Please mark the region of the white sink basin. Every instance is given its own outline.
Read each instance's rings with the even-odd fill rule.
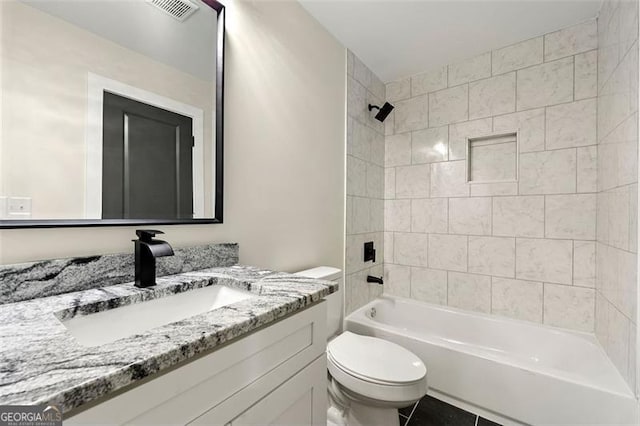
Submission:
[[[61,322],[82,346],[92,347],[112,342],[123,338],[142,333],[153,328],[181,320],[250,298],[257,297],[254,293],[219,285],[214,285],[148,301],[116,308],[93,314],[77,316]]]

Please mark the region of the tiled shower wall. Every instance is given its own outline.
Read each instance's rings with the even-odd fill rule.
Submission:
[[[386,123],[384,233],[386,292],[435,303],[578,330],[593,331],[595,298],[596,173],[597,23],[592,21],[479,55],[470,59],[386,84],[386,96],[397,107]],[[518,181],[467,185],[465,171],[466,137],[519,130],[517,162]],[[516,170],[513,153],[501,151],[478,159],[490,172],[510,167]]]
[[[345,297],[347,314],[356,308],[362,306],[382,293],[382,286],[366,283],[366,275],[383,276],[383,235],[384,173],[385,141],[383,124],[373,118],[375,113],[368,112],[368,104],[381,105],[385,98],[385,85],[351,52],[347,50],[347,153],[346,252],[346,274]],[[372,240],[377,251],[375,262],[363,262],[363,243]]]
[[[595,330],[598,338],[610,357],[632,388],[636,388],[637,267],[638,139],[638,1],[605,1],[599,16],[598,41],[598,164],[596,309]]]

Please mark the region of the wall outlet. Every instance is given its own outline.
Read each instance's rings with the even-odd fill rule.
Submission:
[[[29,197],[9,197],[7,204],[7,218],[12,219],[27,219],[31,218],[31,209],[32,199]]]

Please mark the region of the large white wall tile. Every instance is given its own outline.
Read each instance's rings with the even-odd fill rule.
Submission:
[[[544,196],[515,196],[513,197],[497,197],[493,199],[493,235],[502,236],[531,237],[544,237]]]
[[[406,78],[401,80],[393,81],[386,84],[386,100],[390,102],[394,102],[410,98],[411,96],[411,82],[410,78]]]
[[[545,236],[549,238],[566,238],[571,239],[594,240],[596,236],[596,198],[595,194],[576,194],[574,195],[551,195],[545,197]]]
[[[579,287],[549,284],[545,282],[544,287],[544,323],[548,325],[573,329],[582,331],[591,332],[594,330],[595,293],[593,289]]]
[[[492,130],[492,119],[488,118],[475,120],[449,125],[449,160],[457,160],[466,158],[466,146],[468,138],[483,136],[490,134]]]
[[[444,197],[469,196],[469,186],[466,182],[465,161],[451,161],[431,164],[431,197]]]
[[[429,127],[435,127],[457,122],[466,121],[468,118],[468,85],[463,85],[429,93]]]
[[[430,268],[440,269],[465,272],[467,269],[467,236],[449,235],[429,234],[428,264]]]
[[[375,130],[366,125],[354,119],[351,119],[351,131],[350,129],[352,143],[348,147],[348,154],[349,154],[365,161],[371,161],[371,156],[373,140],[376,134]]]
[[[485,276],[454,272],[448,272],[448,305],[457,308],[487,313],[491,311],[491,277]]]
[[[367,89],[354,78],[348,75],[347,80],[347,110],[350,116],[362,123],[367,123]]]
[[[353,68],[353,75],[356,81],[357,81],[363,86],[368,89],[370,89],[373,78],[373,74],[371,70],[359,59],[357,55],[354,55]]]
[[[429,197],[430,179],[430,166],[428,163],[423,165],[405,166],[396,168],[396,198],[425,198]]]
[[[449,198],[449,233],[456,234],[491,235],[491,198],[487,197],[473,197],[471,198]]]
[[[385,231],[406,232],[410,232],[411,224],[411,200],[385,200],[384,205],[384,217]]]
[[[384,199],[371,199],[370,204],[370,222],[371,220],[370,231],[373,232],[380,232],[384,231]]]
[[[366,168],[366,197],[373,198],[382,199],[384,195],[384,168],[375,164],[367,163]]]
[[[416,96],[443,89],[447,87],[447,67],[445,66],[440,68],[416,75],[411,77],[411,92],[412,96]]]
[[[586,22],[545,35],[544,57],[545,61],[550,61],[559,58],[591,50],[597,48],[597,22],[595,18]]]
[[[492,51],[492,71],[493,75],[502,74],[511,71],[538,64],[543,62],[543,37],[538,37]]]
[[[628,117],[637,111],[638,107],[638,48],[630,50],[624,57],[620,63],[614,70],[610,78],[604,82],[598,96],[598,133],[601,138],[607,135]]]
[[[368,302],[368,290],[365,275],[361,272],[357,272],[355,273],[346,275],[346,283],[345,287],[346,291],[345,297],[346,303],[346,312],[349,313]]]
[[[384,187],[384,199],[395,199],[395,168],[391,167],[385,168]]]
[[[491,76],[491,53],[488,52],[450,65],[448,66],[448,83],[449,87],[457,86],[464,83],[477,80]]]
[[[573,269],[574,273],[573,280],[574,285],[593,288],[595,287],[596,263],[596,244],[592,241],[574,241],[574,256],[573,260],[574,264]]]
[[[611,246],[625,250],[629,249],[629,235],[630,217],[632,213],[630,209],[630,203],[629,186],[624,186],[608,191],[607,208],[608,206],[607,220],[608,225],[607,229],[608,239],[607,243]]]
[[[412,233],[394,233],[394,259],[396,263],[405,265],[426,267],[428,259],[428,234]]]
[[[352,227],[353,233],[364,233],[372,231],[371,226],[371,201],[369,198],[357,197],[353,197],[353,204]]]
[[[627,0],[625,1],[620,1],[620,27],[619,32],[620,56],[623,56],[632,46],[635,41],[638,40],[638,21],[639,17],[638,8],[638,1]]]
[[[516,195],[518,191],[518,186],[517,182],[503,182],[501,183],[476,183],[470,186],[470,194],[472,197],[481,196],[501,196]]]
[[[447,233],[448,229],[448,204],[446,198],[435,198],[433,199],[417,199],[411,200],[411,231],[425,233]]]
[[[390,167],[407,165],[411,164],[411,133],[405,133],[396,135],[386,136],[385,147],[385,167]]]
[[[444,161],[448,160],[448,126],[442,126],[413,132],[412,137],[412,160],[413,164],[430,163]]]
[[[509,73],[477,81],[469,84],[469,119],[488,117],[515,111],[516,97],[515,87],[516,85],[515,72]]]
[[[386,136],[393,135],[395,132],[395,113],[396,112],[392,111],[391,112],[387,117],[383,124],[384,126],[384,135]]]
[[[597,94],[597,64],[598,50],[593,50],[575,56],[575,99],[577,100],[595,97]]]
[[[347,158],[347,195],[366,196],[366,173],[367,163],[361,159],[348,155]]]
[[[616,366],[623,376],[627,374],[629,366],[629,336],[631,325],[630,321],[619,311],[613,306],[609,305],[609,309],[607,317],[607,337],[606,346],[607,352],[611,360]]]
[[[520,172],[519,189],[521,194],[545,194],[574,193],[576,190],[576,153],[575,149],[558,150],[520,154]]]
[[[561,103],[568,102],[573,100],[573,76],[574,70],[572,57],[535,66],[517,71],[517,110],[524,110]]]
[[[582,147],[577,149],[577,192],[596,192],[597,188],[597,158],[598,152],[596,146],[590,146],[588,147]]]
[[[635,253],[631,253],[623,250],[613,249],[617,253],[618,265],[618,282],[614,289],[608,289],[607,295],[613,303],[623,314],[629,318],[636,318],[637,304],[636,302],[638,290],[637,285],[637,257]]]
[[[353,219],[352,221],[353,213],[353,198],[355,197],[349,196],[347,195],[345,200],[346,208],[346,215],[345,222],[346,234],[348,235],[353,233]]]
[[[545,149],[545,112],[544,108],[525,111],[494,117],[493,120],[494,131],[497,133],[518,131],[518,136],[519,152],[523,153],[527,152],[542,151]]]
[[[596,110],[597,104],[595,99],[588,99],[580,101],[555,106],[547,108],[546,113],[546,149],[554,149],[594,145],[596,144]]]
[[[384,247],[383,251],[384,253],[384,261],[388,263],[394,263],[394,232],[384,232],[383,237]]]
[[[384,287],[383,289],[384,293],[407,298],[410,297],[410,284],[411,268],[408,266],[385,263],[384,268]]]
[[[638,253],[638,213],[637,209],[638,203],[638,183],[629,186],[630,194],[630,211],[629,234],[629,250],[633,253]]]
[[[538,282],[492,277],[492,313],[517,319],[541,323],[543,310],[543,284]]]
[[[395,133],[401,133],[409,131],[423,129],[428,127],[428,111],[427,98],[426,94],[421,96],[415,97],[403,101],[399,101],[395,103],[394,115]]]
[[[483,237],[469,236],[468,257],[469,255],[468,272],[505,277],[515,277],[515,239],[504,237]]]
[[[606,351],[607,349],[607,343],[608,337],[607,333],[608,323],[608,317],[609,303],[600,291],[596,291],[595,302],[595,311],[594,332],[597,338]]]
[[[516,241],[516,278],[520,279],[565,284],[572,284],[572,241],[566,240],[532,239],[519,238]]]
[[[370,162],[376,165],[384,167],[385,157],[385,136],[381,133],[374,131],[373,136],[371,142],[371,151]]]
[[[443,305],[447,304],[447,273],[446,271],[414,267],[411,270],[411,298],[421,301]]]

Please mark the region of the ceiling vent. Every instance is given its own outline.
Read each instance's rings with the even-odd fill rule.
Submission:
[[[154,6],[175,19],[181,22],[185,21],[185,20],[199,9],[198,5],[188,0],[147,0],[148,3]]]

